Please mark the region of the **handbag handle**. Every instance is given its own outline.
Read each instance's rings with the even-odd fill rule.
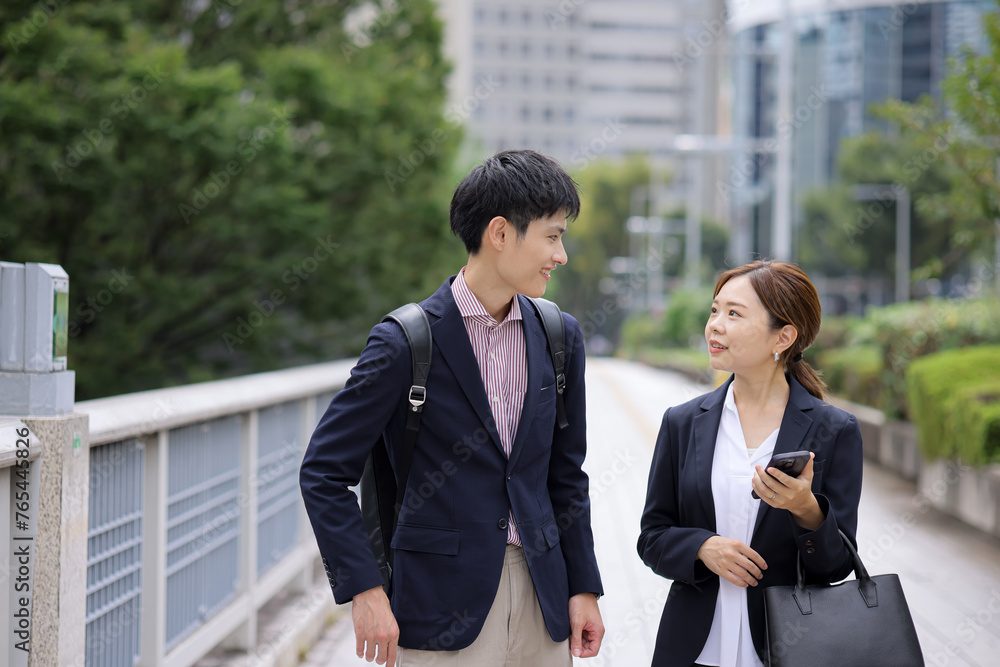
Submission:
[[[869,608],[878,607],[877,586],[869,574],[852,542],[842,530],[838,530],[846,548],[851,555],[853,562],[855,576],[858,582],[859,593]],[[804,567],[801,552],[797,556],[797,580],[793,596],[802,614],[812,614],[810,593],[805,583]]]

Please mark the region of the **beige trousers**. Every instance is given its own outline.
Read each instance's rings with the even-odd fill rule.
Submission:
[[[568,641],[554,642],[547,631],[522,547],[508,544],[498,591],[480,634],[469,647],[455,651],[424,651],[400,647],[397,667],[572,667],[572,658]]]

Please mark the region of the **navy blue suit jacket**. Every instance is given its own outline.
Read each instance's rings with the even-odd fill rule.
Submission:
[[[565,404],[570,426],[561,430],[555,426],[555,379],[544,330],[532,302],[520,295],[528,370],[526,395],[509,459],[504,455],[469,337],[450,288],[451,278],[423,303],[434,338],[426,401],[398,524],[391,544],[394,554],[392,609],[400,628],[400,646],[428,650],[456,650],[468,646],[479,634],[496,594],[506,550],[508,508],[512,508],[548,632],[556,642],[569,637],[568,599],[581,592],[602,593],[590,522],[589,481],[582,469],[586,451],[584,352],[580,325],[564,313],[567,343]],[[345,388],[334,398],[311,438],[299,475],[302,493],[337,603],[347,602],[356,594],[382,584],[352,486],[358,484],[366,460],[379,435],[384,433],[391,458],[401,449],[406,416],[404,403],[412,378],[410,354],[402,329],[393,322],[375,326]]]
[[[674,580],[662,614],[652,665],[656,667],[690,667],[700,653],[711,628],[720,580],[696,556],[702,542],[717,533],[711,474],[717,435],[730,378],[723,386],[706,395],[667,410],[662,421],[649,475],[646,505],[642,516],[638,550],[641,559],[660,576]],[[815,532],[800,527],[787,510],[775,509],[761,502],[750,546],[762,556],[768,566],[758,587],[749,587],[747,601],[751,633],[759,656],[767,664],[763,601],[763,587],[795,584],[797,556],[803,558],[808,583],[831,583],[844,578],[852,571],[852,560],[838,533],[839,528],[856,543],[857,514],[862,482],[862,440],[856,417],[810,395],[795,378],[789,377],[790,393],[775,447],[774,454],[803,450],[815,451],[813,489],[826,518]]]

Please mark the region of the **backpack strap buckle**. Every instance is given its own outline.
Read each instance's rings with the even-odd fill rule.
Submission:
[[[416,385],[412,385],[409,392],[408,400],[414,411],[420,411],[426,400],[426,387]]]

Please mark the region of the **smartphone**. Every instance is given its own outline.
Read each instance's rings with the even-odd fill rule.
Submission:
[[[802,472],[810,460],[810,451],[795,451],[792,452],[774,455],[765,467],[765,471],[769,468],[773,467],[792,477],[798,477]],[[752,491],[752,498],[759,499],[756,491]]]

